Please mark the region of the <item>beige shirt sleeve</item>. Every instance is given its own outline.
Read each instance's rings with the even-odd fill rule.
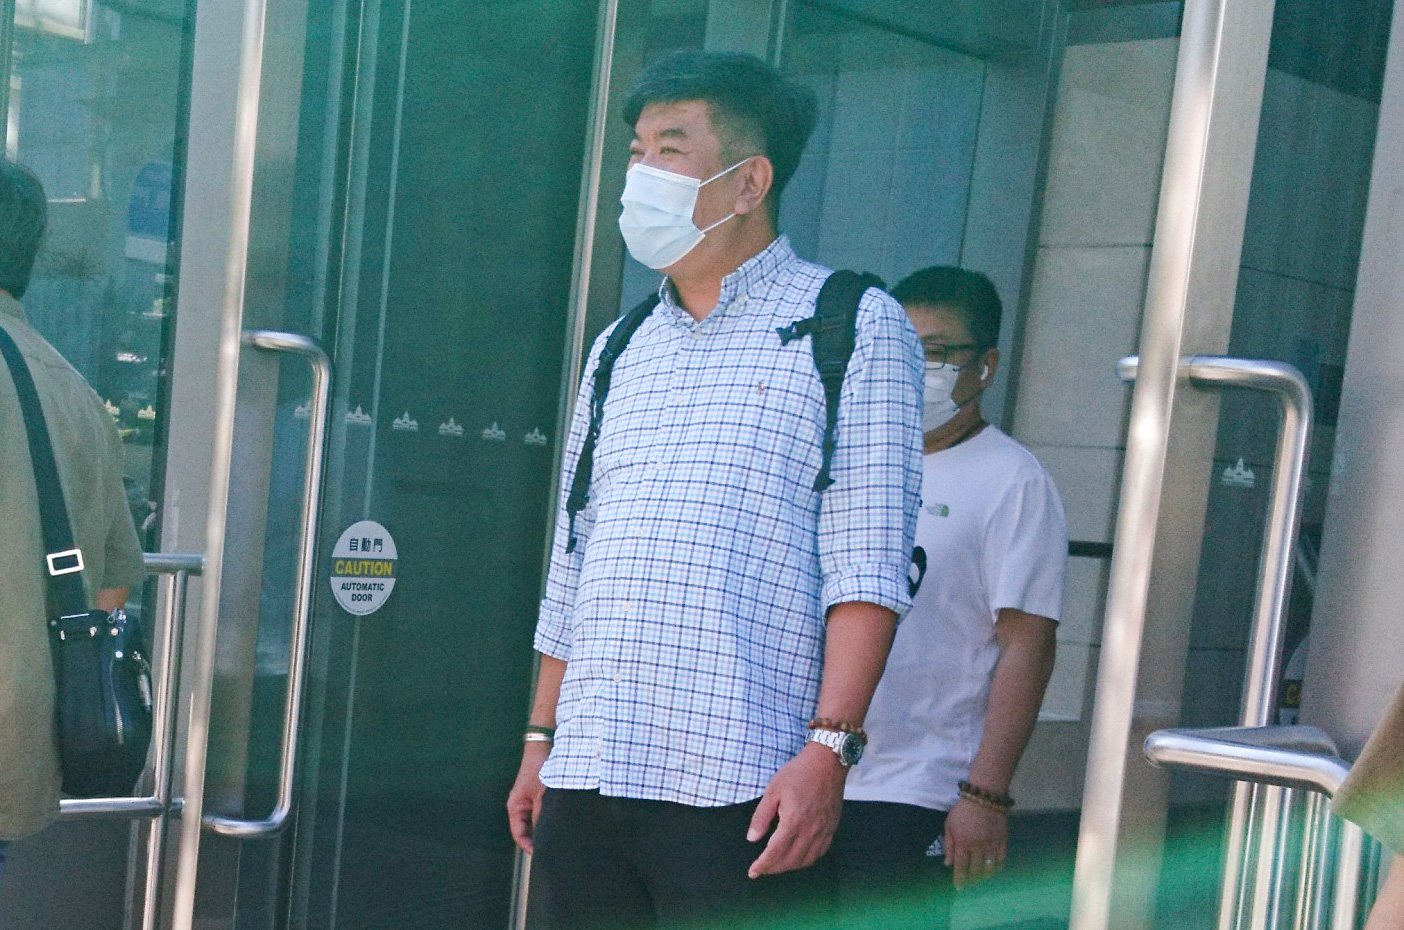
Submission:
[[[1332,805],[1336,814],[1355,823],[1395,853],[1404,855],[1404,684],[1402,684],[1386,714],[1370,737]]]

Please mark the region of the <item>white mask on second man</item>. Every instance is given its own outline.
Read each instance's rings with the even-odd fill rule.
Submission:
[[[958,412],[959,407],[954,401],[952,395],[956,380],[961,369],[952,365],[927,364],[925,368],[924,387],[923,432],[929,432],[945,424]]]
[[[629,252],[637,261],[654,270],[662,270],[682,259],[711,231],[736,215],[732,213],[703,229],[696,227],[693,217],[700,188],[727,174],[748,161],[749,156],[705,181],[640,163],[631,166],[627,172],[619,226]]]

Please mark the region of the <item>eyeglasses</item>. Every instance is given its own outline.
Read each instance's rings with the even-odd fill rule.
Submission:
[[[948,364],[952,364],[951,356],[957,353],[979,349],[978,345],[973,343],[957,344],[923,343],[923,348],[927,362],[938,367],[943,367]]]

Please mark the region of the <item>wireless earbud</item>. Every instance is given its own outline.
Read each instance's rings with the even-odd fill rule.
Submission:
[[[982,366],[980,377],[982,381],[988,379],[990,371],[988,364]]]

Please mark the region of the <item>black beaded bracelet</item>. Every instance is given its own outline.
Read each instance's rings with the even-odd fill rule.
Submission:
[[[961,797],[1004,811],[1011,809],[1014,805],[1014,799],[1009,794],[1001,794],[976,786],[962,779],[958,784],[958,792]]]

